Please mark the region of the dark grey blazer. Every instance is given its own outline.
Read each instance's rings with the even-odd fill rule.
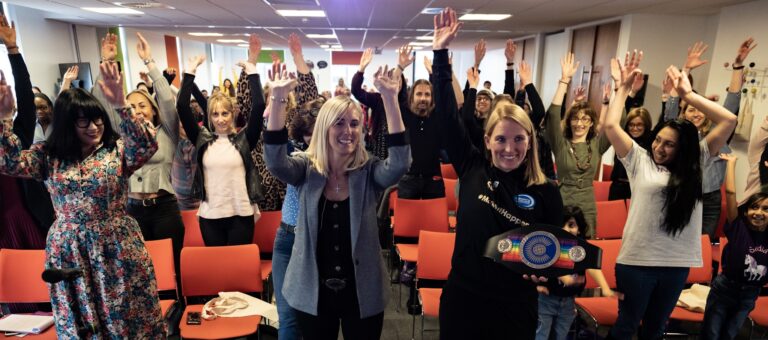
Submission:
[[[404,133],[387,136],[389,155],[385,161],[372,157],[360,168],[349,173],[352,255],[354,264],[356,288],[361,319],[383,312],[388,299],[385,278],[385,268],[381,257],[376,212],[379,197],[386,188],[397,183],[410,167],[411,155]],[[286,148],[287,138],[287,131],[266,131],[264,135],[265,147],[265,160],[268,170],[280,180],[298,188],[300,209],[297,224],[295,241],[283,286],[283,295],[291,307],[306,313],[317,315],[319,279],[316,251],[319,219],[318,204],[326,184],[326,178],[314,169],[309,159],[304,155],[288,156]]]

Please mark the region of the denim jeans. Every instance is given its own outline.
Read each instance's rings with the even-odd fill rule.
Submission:
[[[661,339],[668,319],[674,308],[685,283],[690,269],[686,267],[650,267],[616,264],[615,270],[616,276],[617,290],[624,293],[624,299],[619,301],[618,317],[610,333],[610,337],[614,339],[632,339],[642,320],[642,326],[639,333],[638,339]]]
[[[721,193],[719,189],[715,191],[710,193],[705,193],[702,198],[703,204],[702,227],[702,234],[708,234],[710,238],[710,242],[716,242],[715,234],[720,217],[721,209]]]
[[[742,285],[732,281],[720,273],[713,281],[710,292],[708,296],[705,310],[704,321],[701,330],[701,339],[708,340],[733,339],[735,338],[748,315],[755,307],[755,302],[760,292],[760,287]]]
[[[439,177],[434,177],[419,175],[415,175],[405,174],[398,183],[398,198],[411,199],[432,199],[445,197],[445,189],[443,180]]]
[[[538,301],[538,326],[536,330],[536,340],[549,340],[551,331],[555,331],[552,337],[557,340],[562,340],[566,339],[571,326],[576,316],[575,307],[575,299],[573,296],[569,297],[563,297],[539,294]]]
[[[274,243],[272,258],[272,273],[274,286],[274,290],[278,313],[279,320],[278,339],[296,340],[301,338],[299,333],[296,310],[289,306],[282,293],[282,289],[287,267],[289,263],[294,242],[295,234],[288,232],[281,226],[277,231]]]

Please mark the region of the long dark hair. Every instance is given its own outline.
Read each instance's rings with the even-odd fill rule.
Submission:
[[[46,101],[50,108],[53,109],[53,103],[49,97],[43,93],[36,93],[35,95],[34,93],[34,98],[40,98],[45,101]]]
[[[747,217],[747,212],[751,206],[768,198],[768,187],[764,186],[761,189],[761,190],[750,196],[745,203],[738,207],[738,214],[739,218],[743,218],[745,225],[750,225],[749,221]]]
[[[53,129],[47,141],[47,147],[51,156],[56,159],[70,161],[78,161],[82,159],[82,149],[81,142],[77,136],[75,123],[79,115],[92,120],[100,117],[103,122],[103,132],[101,140],[104,146],[108,148],[113,148],[118,137],[117,133],[113,130],[109,117],[100,102],[88,92],[79,88],[74,88],[60,93],[53,107]]]
[[[689,223],[696,203],[702,199],[702,170],[700,164],[700,151],[698,133],[695,125],[684,119],[677,119],[665,122],[654,129],[651,140],[655,140],[659,132],[666,127],[673,129],[678,133],[677,146],[674,157],[666,167],[670,173],[670,177],[666,187],[663,191],[665,195],[664,211],[665,215],[662,227],[668,234],[674,236],[682,232]],[[653,159],[652,147],[647,150],[649,156]]]
[[[588,223],[585,218],[584,214],[582,210],[579,206],[569,205],[563,206],[563,225],[569,221],[572,217],[574,219],[577,225],[579,235],[583,237],[585,236],[588,228]]]

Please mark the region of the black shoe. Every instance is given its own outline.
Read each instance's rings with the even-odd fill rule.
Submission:
[[[412,302],[407,303],[408,310],[407,310],[409,315],[421,315],[422,310],[422,306],[416,301]]]

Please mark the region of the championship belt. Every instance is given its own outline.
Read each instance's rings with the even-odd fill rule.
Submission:
[[[588,269],[601,269],[601,263],[602,249],[560,228],[545,224],[534,224],[528,227],[516,228],[496,236],[490,238],[487,243],[484,256],[489,258],[521,274],[529,274],[548,277],[557,277],[571,274]]]

